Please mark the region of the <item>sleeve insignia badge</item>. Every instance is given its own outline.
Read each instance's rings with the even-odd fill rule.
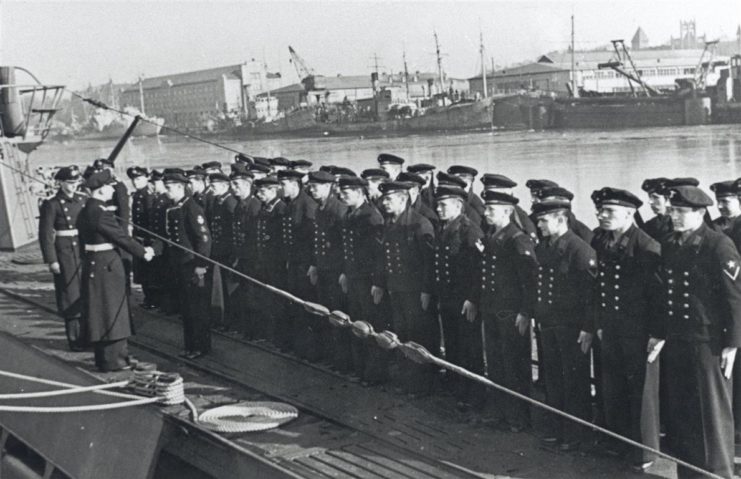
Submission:
[[[729,260],[729,261],[725,263],[723,270],[724,274],[726,274],[734,282],[737,278],[741,269],[741,267],[737,262],[733,260]]]
[[[198,215],[197,218],[197,222],[202,225],[205,224],[205,221],[202,215]]]
[[[484,246],[483,242],[480,239],[476,241],[475,245],[479,251],[479,252],[483,253],[484,249],[485,249]]]

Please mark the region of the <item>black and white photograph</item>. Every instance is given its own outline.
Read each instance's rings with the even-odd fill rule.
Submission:
[[[0,0],[0,479],[741,479],[741,259],[741,3],[736,0],[351,0]]]

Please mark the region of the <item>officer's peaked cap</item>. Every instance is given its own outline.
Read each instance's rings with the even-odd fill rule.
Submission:
[[[169,173],[165,172],[163,180],[165,184],[174,183],[189,184],[189,179],[185,175],[180,172]]]
[[[100,188],[106,185],[115,183],[115,180],[111,174],[109,170],[105,170],[98,172],[94,173],[89,177],[85,180],[85,186],[92,191]]]
[[[128,177],[131,179],[138,177],[144,176],[148,176],[149,172],[147,168],[142,167],[138,166],[135,166],[128,168],[126,172]]]
[[[379,185],[379,189],[381,193],[385,195],[393,193],[403,192],[407,192],[412,186],[412,184],[408,182],[398,181],[389,181]]]
[[[386,163],[390,163],[400,165],[406,161],[404,159],[398,156],[392,154],[384,153],[380,153],[377,158],[377,162],[380,164]]]
[[[485,187],[506,188],[513,188],[518,185],[516,182],[507,177],[503,175],[497,174],[491,174],[487,173],[482,176],[480,180],[481,180]]]
[[[273,175],[269,176],[262,178],[256,179],[254,183],[256,187],[260,188],[263,187],[279,187],[280,183],[277,177]]]
[[[282,170],[277,172],[277,178],[280,180],[287,180],[300,181],[305,175],[305,173],[299,171],[293,170]]]
[[[409,182],[415,185],[420,187],[425,185],[426,183],[425,179],[418,175],[414,173],[408,172],[402,172],[397,176],[396,180],[399,181]]]
[[[418,173],[422,172],[435,170],[437,168],[433,165],[424,163],[416,163],[418,164],[414,164],[407,167],[407,171],[413,173]]]
[[[547,187],[537,190],[536,197],[543,198],[548,198],[552,197],[559,198],[563,198],[569,201],[573,200],[574,196],[572,192],[562,187],[558,186],[553,186],[551,187]]]
[[[474,168],[468,166],[460,165],[454,165],[448,168],[447,173],[454,175],[461,175],[459,174],[474,176],[474,177],[478,175],[478,171]]]
[[[436,176],[439,185],[451,185],[460,187],[465,188],[468,184],[464,180],[454,175],[441,171],[439,171]]]
[[[288,159],[284,157],[276,157],[269,160],[270,164],[274,165],[275,166],[282,166],[287,167],[291,166],[291,161]]]
[[[455,186],[441,186],[435,189],[435,200],[440,201],[445,199],[454,198],[459,199],[465,203],[467,199],[468,194],[463,188]]]
[[[324,184],[333,183],[335,180],[335,176],[329,172],[323,171],[315,171],[308,174],[308,181],[310,182]]]
[[[347,188],[358,188],[367,187],[368,183],[366,179],[360,177],[346,176],[341,176],[338,180],[338,185],[340,189]]]
[[[552,187],[559,186],[556,182],[550,180],[544,179],[530,179],[526,181],[525,186],[533,192],[535,192],[541,189],[548,187]]]
[[[312,162],[304,159],[297,159],[299,160],[294,160],[290,162],[290,167],[294,169],[301,168],[310,168],[314,165],[313,164]]]
[[[641,186],[642,190],[643,190],[649,194],[655,193],[660,194],[665,194],[665,185],[672,180],[664,177],[659,177],[657,178],[651,178],[644,180]]]
[[[54,179],[58,181],[72,181],[79,180],[81,175],[79,169],[75,166],[69,166],[67,167],[63,167],[58,170],[54,176]]]
[[[537,217],[550,213],[557,211],[564,210],[570,210],[570,204],[566,202],[560,201],[548,201],[544,202],[533,204],[532,214]]]
[[[209,175],[209,181],[213,183],[214,182],[229,182],[229,178],[226,174],[222,173],[213,173]]]
[[[519,199],[512,195],[496,191],[488,190],[483,192],[482,192],[481,196],[485,204],[490,204],[511,205],[515,205],[519,203]]]
[[[390,178],[389,173],[382,169],[376,168],[372,168],[370,169],[366,169],[361,172],[361,177],[365,179],[372,178],[382,178],[386,179]]]
[[[626,190],[608,187],[603,187],[602,189],[596,190],[592,193],[591,198],[597,207],[605,205],[616,205],[634,208],[639,208],[643,203],[639,198],[632,193]]]
[[[730,180],[729,181],[717,182],[712,184],[710,188],[715,194],[716,198],[728,196],[734,196],[738,195],[739,191],[739,185],[738,180],[734,181]]]

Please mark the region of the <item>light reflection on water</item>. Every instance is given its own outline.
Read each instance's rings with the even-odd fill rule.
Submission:
[[[406,158],[408,163],[427,162],[444,169],[453,164],[466,164],[485,172],[505,174],[519,183],[514,193],[522,200],[524,208],[529,209],[529,194],[523,183],[530,178],[550,178],[575,193],[574,211],[589,226],[596,226],[593,207],[589,197],[592,191],[603,186],[626,188],[644,198],[639,186],[644,178],[659,176],[695,176],[706,189],[712,182],[741,177],[738,163],[741,158],[741,125],[694,127],[637,129],[613,131],[568,131],[479,133],[449,135],[421,135],[381,138],[333,137],[291,139],[275,138],[223,143],[232,148],[250,154],[269,157],[282,156],[292,159],[305,158],[317,165],[334,164],[349,167],[356,171],[375,166],[375,157],[382,152],[390,152]],[[175,137],[164,137],[157,139],[131,139],[119,157],[122,168],[136,164],[152,167],[178,166],[186,167],[212,160],[230,162],[234,154],[216,147]],[[84,165],[101,156],[108,156],[116,141],[79,140],[65,144],[48,142],[31,155],[32,165]],[[645,205],[641,210],[646,218],[652,215]]]

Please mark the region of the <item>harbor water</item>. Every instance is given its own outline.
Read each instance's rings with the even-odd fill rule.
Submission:
[[[383,151],[405,157],[408,164],[421,162],[435,164],[440,170],[454,164],[467,164],[483,172],[506,174],[520,184],[514,191],[527,211],[530,206],[529,193],[524,185],[528,178],[545,178],[553,180],[575,193],[574,210],[577,216],[589,226],[597,226],[590,196],[593,190],[606,186],[628,189],[641,196],[640,186],[644,178],[691,176],[698,178],[705,189],[713,182],[738,178],[741,174],[741,125],[718,125],[669,128],[630,129],[613,131],[482,132],[448,135],[422,135],[376,138],[340,137],[300,138],[275,138],[244,141],[220,141],[227,147],[252,155],[269,157],[282,156],[292,159],[308,159],[318,166],[330,164],[349,167],[356,171],[376,166],[375,157]],[[189,167],[208,161],[232,162],[234,154],[214,146],[176,136],[162,136],[158,138],[132,138],[118,159],[121,169],[134,165],[153,167]],[[98,141],[78,140],[65,143],[47,142],[30,155],[31,167],[76,164],[82,166],[89,164],[96,158],[108,156],[116,141]],[[645,204],[640,212],[647,218],[652,214]],[[717,210],[712,209],[711,216],[717,216]]]

